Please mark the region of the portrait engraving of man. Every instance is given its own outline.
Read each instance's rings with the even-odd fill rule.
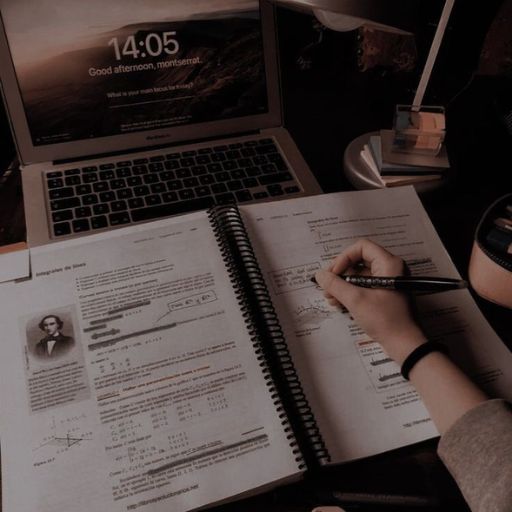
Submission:
[[[44,359],[49,358],[56,358],[68,352],[74,346],[74,340],[71,336],[67,336],[62,333],[64,323],[59,316],[50,314],[42,318],[38,325],[39,328],[46,333],[46,336],[39,341],[35,346],[35,352],[37,356]]]

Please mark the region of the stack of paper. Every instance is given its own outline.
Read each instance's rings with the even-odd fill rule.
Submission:
[[[374,175],[376,181],[383,187],[388,187],[415,184],[443,179],[449,167],[449,163],[444,146],[438,156],[430,156],[401,153],[391,151],[391,144],[393,134],[392,130],[381,130],[380,135],[370,136],[368,144],[365,144],[361,152],[361,156],[363,160]]]

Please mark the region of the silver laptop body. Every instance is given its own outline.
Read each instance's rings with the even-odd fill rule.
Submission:
[[[50,219],[52,215],[46,183],[50,172],[58,175],[76,168],[107,168],[122,164],[123,160],[150,162],[170,153],[200,154],[212,147],[241,147],[256,136],[263,140],[273,140],[278,146],[298,186],[290,197],[320,193],[321,189],[282,123],[276,39],[273,8],[264,1],[226,0],[213,3],[208,0],[158,0],[150,3],[138,2],[129,6],[122,0],[55,0],[50,8],[39,3],[0,0],[0,74],[3,96],[21,163],[28,243],[32,247],[59,240],[52,231]]]

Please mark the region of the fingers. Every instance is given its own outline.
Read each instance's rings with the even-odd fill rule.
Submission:
[[[395,256],[379,245],[367,239],[360,239],[337,256],[329,266],[328,270],[334,274],[340,275],[362,263],[371,270],[371,275],[393,276],[403,274],[403,261],[399,258]]]
[[[345,250],[333,260],[327,269],[319,271],[315,276],[318,284],[323,289],[325,298],[333,306],[343,305],[350,309],[357,301],[363,293],[361,289],[348,283],[337,276],[345,274],[358,273],[385,276],[403,275],[404,264],[401,258],[395,256],[379,245],[369,240],[361,239]]]
[[[333,273],[325,270],[320,270],[315,274],[315,278],[319,286],[324,290],[324,294],[331,305],[336,306],[340,305],[347,306],[350,310],[350,305],[360,293],[360,289],[348,283]]]

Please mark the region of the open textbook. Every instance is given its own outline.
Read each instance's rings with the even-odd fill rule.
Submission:
[[[0,377],[2,463],[4,512],[35,510],[40,512],[141,511],[186,511],[268,488],[299,477],[308,467],[351,461],[438,435],[417,394],[376,342],[368,338],[348,316],[329,306],[309,277],[360,236],[370,238],[406,260],[413,274],[459,277],[412,188],[330,194],[327,195],[239,207],[225,207],[41,247],[32,252],[32,279],[0,286],[2,337]],[[485,321],[466,289],[417,297],[422,320],[429,337],[448,344],[452,357],[492,394],[512,398],[512,356]]]

